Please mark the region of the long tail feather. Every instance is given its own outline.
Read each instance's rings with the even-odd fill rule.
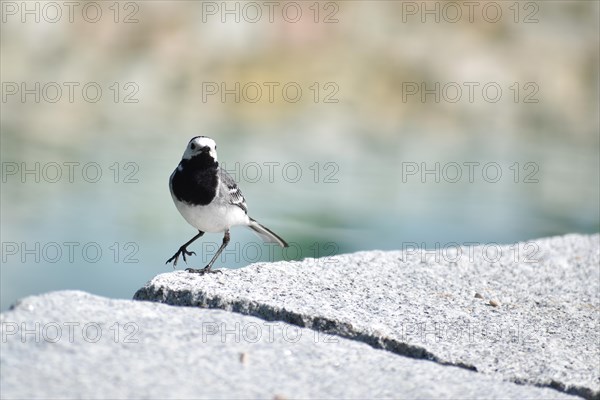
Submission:
[[[250,223],[249,227],[260,236],[263,241],[272,243],[276,243],[283,247],[289,247],[288,243],[276,234],[256,221],[250,217]]]

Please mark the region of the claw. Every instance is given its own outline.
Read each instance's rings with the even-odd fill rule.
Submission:
[[[185,248],[184,251],[182,253],[182,257],[184,261],[185,262],[187,263],[186,255],[192,256],[190,255],[195,255],[196,253],[192,251],[188,252]]]
[[[222,271],[220,270],[211,270],[211,266],[208,266],[208,265],[202,269],[186,268],[185,271],[191,273],[196,273],[202,275],[209,273],[222,273]]]
[[[187,256],[196,255],[196,253],[192,251],[187,251],[186,247],[181,247],[172,257],[167,260],[165,264],[167,264],[173,261],[173,268],[175,269],[178,260],[180,255],[182,256],[183,260],[187,263],[186,255]]]

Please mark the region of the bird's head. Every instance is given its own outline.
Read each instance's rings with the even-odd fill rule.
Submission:
[[[208,137],[202,136],[198,136],[191,139],[187,146],[182,158],[188,160],[194,157],[205,153],[209,155],[217,162],[216,144],[214,140]]]

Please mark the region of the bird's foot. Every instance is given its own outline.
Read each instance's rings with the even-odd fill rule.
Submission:
[[[167,264],[173,261],[173,267],[174,269],[177,264],[177,263],[179,256],[182,256],[183,260],[187,263],[186,256],[189,256],[197,254],[196,253],[192,251],[187,251],[187,249],[186,248],[182,246],[171,258],[166,261],[166,265]]]
[[[222,271],[220,270],[212,270],[210,265],[200,269],[188,268],[187,268],[184,270],[190,273],[196,273],[202,275],[209,273],[222,273]]]

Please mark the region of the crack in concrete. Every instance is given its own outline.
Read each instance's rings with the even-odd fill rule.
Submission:
[[[252,301],[240,300],[228,300],[215,296],[211,296],[200,290],[195,293],[188,291],[183,292],[165,291],[162,286],[155,290],[147,286],[138,290],[132,299],[137,300],[159,302],[175,306],[183,306],[216,309],[257,317],[267,321],[280,321],[304,328],[308,328],[320,332],[364,343],[376,349],[388,351],[394,354],[415,359],[432,361],[441,365],[461,368],[476,372],[479,372],[475,366],[460,362],[454,363],[441,360],[431,352],[422,347],[408,344],[394,339],[372,335],[356,329],[351,324],[343,323],[322,317],[306,315]],[[574,395],[590,400],[600,400],[600,392],[595,392],[589,388],[581,386],[569,386],[554,380],[547,384],[525,380],[509,380],[517,384],[553,389],[563,393]]]

